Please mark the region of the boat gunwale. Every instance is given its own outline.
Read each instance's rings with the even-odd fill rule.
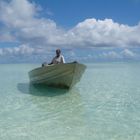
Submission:
[[[77,63],[74,62],[70,62],[72,63],[65,63],[57,64],[47,65],[43,67],[39,67],[34,69],[30,71],[29,70],[29,75],[34,71],[41,70],[39,69],[44,69],[48,67],[58,66],[62,65],[66,65],[77,64],[85,66],[86,69],[86,65],[76,62]]]

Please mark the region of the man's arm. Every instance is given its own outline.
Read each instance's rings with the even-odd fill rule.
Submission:
[[[52,63],[47,64],[49,65],[53,64],[55,59],[55,57],[54,57],[51,62]]]

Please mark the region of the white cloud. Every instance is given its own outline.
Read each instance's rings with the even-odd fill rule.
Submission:
[[[10,34],[11,33],[4,31],[6,32],[0,33],[0,42],[11,42],[15,41],[15,37]]]
[[[111,58],[116,59],[121,58],[121,56],[118,52],[112,51],[108,51],[110,52],[102,52],[104,53],[99,56],[106,58]]]
[[[0,9],[1,15],[0,13],[0,18],[6,25],[11,27],[14,28],[14,27],[16,28],[20,27],[18,28],[24,27],[28,25],[29,27],[31,19],[35,16],[36,7],[32,4],[30,3],[26,0],[12,0],[8,3],[7,3],[3,1],[1,1],[0,5]]]
[[[136,55],[136,54],[128,49],[126,49],[122,51],[121,54],[125,57],[135,57]]]
[[[84,46],[88,44],[91,46],[109,46],[116,46],[123,47],[127,46],[138,45],[140,46],[140,42],[139,38],[140,34],[140,25],[135,26],[133,27],[129,27],[131,26],[116,23],[111,19],[100,20],[92,19],[86,19],[86,20],[80,23],[70,31],[70,32],[72,36],[75,41],[73,42],[77,42],[80,44],[84,45]]]
[[[19,47],[15,47],[11,48],[10,47],[4,48],[0,48],[0,53],[1,57],[3,55],[28,55],[34,53],[36,50],[35,49],[30,47],[26,45],[20,45]]]
[[[100,56],[101,58],[114,59],[118,59],[129,58],[133,58],[131,59],[136,58],[137,54],[135,54],[132,50],[126,49],[125,49],[121,51],[109,51],[101,53]]]
[[[0,56],[3,56],[3,49],[0,48]]]
[[[26,0],[11,0],[10,3],[7,3],[2,1],[0,4],[0,20],[12,33],[13,31],[13,36],[15,36],[21,43],[25,43],[38,44],[55,44],[59,39],[59,33],[61,37],[61,34],[62,30],[57,29],[55,22],[51,20],[42,18],[37,18],[38,11],[38,7],[34,4]]]
[[[125,25],[114,22],[112,19],[97,20],[93,18],[84,20],[84,21],[79,23],[74,27],[72,29],[66,30],[58,27],[54,21],[43,17],[39,17],[39,11],[40,7],[37,5],[27,0],[11,0],[8,2],[1,0],[0,3],[0,21],[4,26],[6,33],[0,31],[0,41],[17,41],[22,44],[18,47],[0,49],[0,55],[4,54],[23,54],[27,53],[28,54],[37,53],[42,53],[46,48],[55,47],[94,47],[131,47],[135,46],[140,47],[140,22],[138,25],[132,26]],[[103,53],[104,57],[118,58],[123,55],[124,56],[133,56],[133,53],[132,53],[126,49],[125,51],[120,54],[115,53],[117,52]]]

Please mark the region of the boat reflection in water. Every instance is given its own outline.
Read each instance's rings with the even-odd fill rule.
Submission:
[[[36,84],[34,85],[30,83],[18,83],[17,87],[19,91],[25,94],[28,94],[36,96],[50,96],[48,97],[58,96],[64,94],[68,92],[68,89],[64,89],[51,87],[47,86],[44,84]]]
[[[51,96],[49,97],[54,96],[56,96],[64,94],[68,92],[68,90],[66,89],[62,89],[53,87],[47,86],[44,84],[36,84],[34,85],[30,83],[29,86],[29,90],[30,94],[37,96]]]

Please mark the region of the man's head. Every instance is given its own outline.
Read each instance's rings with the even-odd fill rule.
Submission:
[[[56,55],[59,57],[61,53],[61,50],[59,49],[56,50]]]

